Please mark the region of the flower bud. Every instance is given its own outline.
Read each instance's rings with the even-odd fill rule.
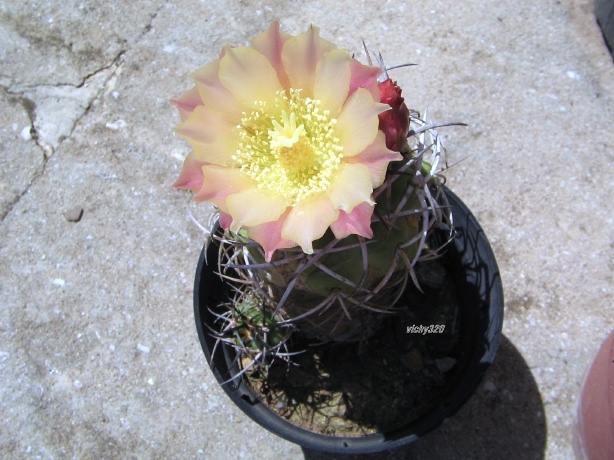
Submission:
[[[401,94],[402,90],[394,81],[388,79],[383,82],[379,83],[380,102],[390,105],[391,109],[379,114],[379,130],[385,133],[386,145],[390,150],[404,152],[408,150],[407,134],[409,129],[409,111]]]

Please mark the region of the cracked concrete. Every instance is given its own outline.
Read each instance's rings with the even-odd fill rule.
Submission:
[[[0,218],[4,219],[6,215],[33,182],[44,170],[47,158],[51,157],[62,141],[71,135],[76,123],[89,109],[93,100],[103,92],[107,94],[112,92],[117,78],[122,72],[121,52],[110,65],[104,67],[85,77],[79,85],[38,85],[31,88],[18,85],[3,90],[9,100],[2,107],[9,110],[3,113],[2,138],[6,143],[6,154],[1,158],[3,179],[0,191]],[[40,161],[21,155],[18,148],[11,148],[15,141],[22,142],[35,143],[43,153],[43,157]],[[14,104],[21,104],[29,120],[27,125],[19,117],[15,117]],[[107,126],[113,130],[122,125],[119,120],[113,124]],[[15,136],[18,129],[20,139]],[[27,167],[21,166],[22,161]]]
[[[27,190],[37,176],[41,174],[44,168],[45,162],[44,154],[38,147],[32,137],[32,125],[28,112],[19,99],[0,92],[0,144],[2,151],[0,158],[0,221],[4,218],[12,207]]]
[[[27,107],[31,118],[36,142],[44,151],[46,156],[50,157],[64,139],[71,134],[76,123],[87,111],[93,101],[116,73],[121,70],[121,65],[117,64],[119,57],[114,60],[114,64],[98,70],[77,86],[67,85],[38,85],[33,88],[23,88],[15,86],[6,91],[10,94],[19,96]]]
[[[311,22],[321,27],[323,35],[362,56],[360,39],[383,53],[388,63],[415,61],[419,66],[394,72],[412,109],[430,108],[431,117],[441,121],[462,120],[470,127],[444,130],[452,164],[470,155],[447,172],[449,184],[477,215],[497,254],[507,296],[503,350],[475,396],[455,418],[408,449],[360,458],[498,458],[502,452],[517,452],[520,458],[572,458],[571,433],[580,381],[602,339],[613,328],[611,251],[614,243],[611,167],[614,142],[614,67],[594,19],[590,0],[537,1],[530,4],[438,1],[427,4],[415,2],[273,2],[265,5],[251,0],[109,2],[53,1],[1,2],[0,16],[0,276],[0,458],[331,458],[301,449],[266,432],[232,406],[207,369],[194,328],[191,303],[192,278],[204,236],[186,216],[186,208],[204,222],[212,209],[193,205],[190,194],[170,189],[189,147],[171,134],[179,118],[168,102],[192,86],[186,75],[217,56],[224,43],[243,44],[277,17],[287,33],[301,33]],[[67,210],[84,209],[79,221],[66,220]]]

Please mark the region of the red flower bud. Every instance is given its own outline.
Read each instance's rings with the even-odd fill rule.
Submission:
[[[386,139],[386,146],[391,150],[402,152],[407,151],[408,147],[407,136],[409,129],[409,121],[410,117],[408,109],[401,94],[402,90],[394,81],[389,79],[379,84],[380,102],[391,105],[391,109],[379,114],[379,130],[384,132]]]

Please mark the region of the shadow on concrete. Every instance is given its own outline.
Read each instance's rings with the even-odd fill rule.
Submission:
[[[305,460],[327,460],[340,459],[372,460],[437,459],[484,459],[501,458],[501,456],[526,459],[544,459],[547,431],[543,404],[537,385],[527,364],[519,352],[507,338],[502,336],[496,359],[486,374],[482,383],[474,395],[458,413],[435,430],[409,446],[385,452],[355,455],[329,454],[303,449]]]

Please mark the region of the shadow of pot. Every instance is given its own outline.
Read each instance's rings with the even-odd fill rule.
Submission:
[[[377,452],[401,447],[414,442],[434,429],[458,411],[472,395],[495,356],[500,339],[503,319],[503,289],[495,257],[484,233],[474,216],[456,195],[446,189],[446,194],[451,206],[456,234],[452,244],[448,245],[446,256],[456,270],[454,276],[458,282],[457,299],[461,316],[460,341],[462,359],[458,362],[437,399],[433,401],[431,407],[416,418],[391,431],[356,437],[330,436],[308,431],[294,425],[275,413],[257,398],[242,377],[235,377],[239,370],[235,363],[234,351],[224,346],[213,352],[217,340],[209,331],[214,329],[215,313],[224,310],[222,304],[228,302],[229,286],[217,273],[217,247],[213,241],[201,254],[196,273],[194,292],[194,304],[196,327],[205,356],[218,382],[228,382],[222,387],[234,403],[251,418],[265,428],[283,438],[307,449],[324,452],[352,454]],[[445,240],[448,229],[440,228],[439,237]]]
[[[574,448],[577,459],[596,460],[605,460],[614,459],[614,329],[602,344],[595,357],[586,375],[582,386],[578,403],[576,423],[574,430]]]

